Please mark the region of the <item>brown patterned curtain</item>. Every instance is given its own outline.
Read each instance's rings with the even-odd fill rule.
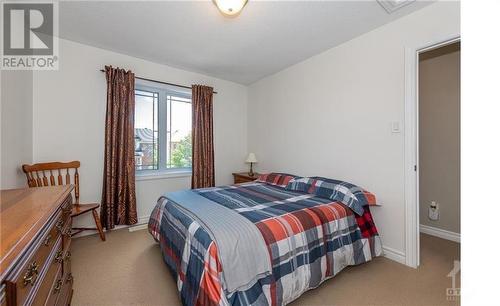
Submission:
[[[134,136],[135,90],[135,80],[133,72],[106,66],[107,94],[107,103],[105,127],[105,148],[101,216],[101,222],[108,230],[113,228],[117,225],[129,225],[137,223],[135,184]]]
[[[192,107],[193,111],[192,120],[192,189],[198,188],[213,187],[215,184],[214,161],[213,123],[213,87],[198,85],[192,85]]]

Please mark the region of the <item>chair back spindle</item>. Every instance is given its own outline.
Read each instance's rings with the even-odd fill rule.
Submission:
[[[75,168],[74,178],[75,186],[74,191],[75,189],[75,198],[79,199],[79,179],[78,168]]]
[[[38,186],[42,186],[42,181],[39,175],[38,171],[36,171],[37,181]]]
[[[50,171],[50,182],[51,186],[55,186],[55,180],[53,175],[53,171],[51,169]]]
[[[42,172],[43,176],[43,184],[44,186],[48,186],[48,181],[46,176],[45,171]]]
[[[57,169],[58,171],[58,185],[62,185],[62,180],[61,169]]]
[[[66,186],[68,184],[70,184],[70,179],[69,170],[67,167],[66,172],[65,178],[65,182]]]

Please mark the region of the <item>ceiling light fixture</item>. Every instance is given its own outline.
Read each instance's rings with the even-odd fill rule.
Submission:
[[[225,16],[233,17],[239,14],[248,1],[249,0],[213,0],[213,1],[216,5],[222,14],[227,15]]]

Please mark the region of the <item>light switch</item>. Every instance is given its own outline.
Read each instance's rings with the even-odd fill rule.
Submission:
[[[391,123],[391,129],[392,133],[400,133],[401,129],[400,131],[400,122],[396,121],[392,122]]]

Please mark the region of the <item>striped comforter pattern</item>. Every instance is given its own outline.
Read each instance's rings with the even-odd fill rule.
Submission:
[[[224,283],[223,268],[218,253],[217,245],[200,223],[180,210],[166,197],[161,197],[151,215],[149,223],[149,231],[160,244],[164,259],[176,279],[183,305],[285,305],[297,298],[304,292],[318,286],[324,281],[334,276],[347,266],[360,264],[382,254],[382,245],[368,207],[364,206],[364,213],[360,216],[356,215],[346,206],[338,202],[305,193],[288,191],[283,188],[263,183],[249,183],[238,185],[192,190],[200,195],[237,213],[254,223],[264,238],[272,265],[272,274],[258,280],[244,291],[228,292]]]

